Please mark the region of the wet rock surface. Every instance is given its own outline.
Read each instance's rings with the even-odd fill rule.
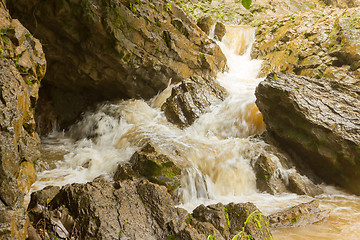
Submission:
[[[172,161],[165,155],[157,153],[154,147],[148,144],[140,150],[134,153],[129,162],[119,164],[114,176],[114,180],[120,180],[141,178],[145,178],[154,183],[165,186],[170,194],[173,195],[173,199],[177,199],[178,196],[177,191],[180,185],[181,175],[182,170]]]
[[[304,195],[315,196],[323,193],[323,190],[312,181],[306,176],[299,173],[299,169],[297,169],[293,162],[289,158],[284,155],[280,153],[281,151],[273,146],[269,146],[266,154],[262,154],[252,163],[256,176],[256,186],[259,191],[263,192],[267,192],[271,194],[276,194],[280,193],[289,192],[295,193],[299,195]]]
[[[34,164],[40,159],[39,147],[40,141],[35,129],[34,111],[38,96],[38,92],[41,80],[44,76],[46,67],[45,57],[40,42],[32,36],[28,30],[22,26],[20,22],[16,19],[11,18],[5,6],[0,1],[0,239],[25,239],[27,235],[27,227],[28,221],[25,211],[22,207],[24,195],[28,192],[31,185],[35,180],[36,176],[34,168]]]
[[[265,76],[271,72],[276,72],[289,73],[317,78],[334,78],[341,82],[358,83],[360,70],[360,45],[358,39],[360,33],[359,8],[344,9],[328,8],[323,8],[284,17],[279,17],[267,20],[258,26],[256,33],[256,41],[253,46],[252,57],[264,60],[262,70],[260,75]]]
[[[329,211],[325,210],[319,210],[319,200],[314,200],[310,202],[297,205],[272,214],[267,217],[272,228],[285,227],[298,227],[316,223],[323,221],[326,221],[329,216]]]
[[[194,75],[204,76],[208,75],[215,76],[218,71],[224,71],[226,64],[226,59],[218,46],[212,40],[208,39],[205,33],[173,2],[164,0],[154,1],[141,0],[137,1],[89,1],[85,0],[77,1],[70,0],[62,1],[34,1],[23,0],[19,1],[7,1],[12,13],[16,16],[44,42],[45,50],[49,64],[47,74],[43,84],[44,101],[52,105],[60,125],[65,126],[74,122],[75,118],[89,106],[99,101],[120,98],[124,99],[133,98],[143,98],[148,99],[165,88],[170,78],[176,82]]]
[[[171,96],[167,98],[166,102],[162,105],[161,109],[163,110],[168,121],[176,125],[181,128],[189,127],[199,116],[207,111],[212,104],[215,104],[225,99],[227,95],[226,90],[215,81],[211,78],[208,79],[196,77],[193,77],[188,80],[183,81],[178,85],[174,86],[172,90]]]
[[[360,128],[359,96],[360,90],[358,86],[346,83],[342,83],[332,79],[313,79],[294,75],[276,74],[271,74],[256,88],[257,105],[262,113],[268,132],[276,144],[286,152],[300,165],[305,163],[320,177],[326,182],[340,186],[353,193],[360,194],[359,181],[360,183],[360,148]]]
[[[41,191],[33,194],[32,205],[28,209],[32,224],[36,230],[34,236],[44,239],[52,239],[56,236],[59,239],[71,238],[88,239],[178,239],[191,240],[204,239],[217,233],[217,239],[225,239],[244,230],[244,236],[251,236],[255,239],[271,239],[271,234],[268,227],[268,220],[257,209],[252,203],[224,205],[220,204],[206,207],[202,205],[191,215],[181,208],[176,208],[166,188],[149,182],[145,180],[137,181],[128,180],[112,182],[100,180],[85,184],[72,184],[63,187],[56,196],[46,202],[46,207],[43,200],[59,189],[49,188]]]
[[[225,239],[232,239],[236,235],[241,238],[249,239],[251,235],[252,239],[273,239],[269,229],[269,223],[266,217],[258,210],[254,204],[247,202],[249,203],[237,203],[239,204],[232,203],[225,205],[221,203],[216,204],[207,206],[201,205],[194,209],[192,216],[196,219],[204,222],[208,222],[215,226],[221,234]]]

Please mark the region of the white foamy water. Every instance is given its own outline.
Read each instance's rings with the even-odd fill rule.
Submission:
[[[290,206],[312,200],[311,197],[285,193],[278,195],[259,193],[256,189],[256,178],[250,163],[265,151],[267,144],[255,137],[266,129],[255,103],[254,91],[261,79],[257,78],[262,61],[250,59],[251,46],[254,39],[254,29],[244,26],[228,26],[223,42],[219,44],[228,60],[229,72],[219,74],[217,80],[229,91],[229,96],[222,103],[211,107],[210,111],[202,116],[191,126],[182,130],[171,124],[167,121],[160,107],[171,92],[172,85],[148,102],[140,100],[130,100],[103,104],[93,113],[86,113],[82,121],[74,125],[67,134],[55,132],[43,141],[43,150],[47,151],[47,156],[52,156],[58,161],[55,169],[38,173],[38,181],[32,186],[32,192],[49,185],[63,185],[76,182],[83,183],[90,181],[99,176],[111,179],[119,162],[128,161],[133,153],[149,142],[154,146],[157,152],[167,155],[177,164],[183,167],[185,172],[182,182],[181,196],[182,206],[190,211],[201,203],[207,204],[220,202],[253,202],[266,214]],[[317,197],[320,201],[321,208],[333,210],[329,222],[314,225],[304,228],[275,230],[274,235],[275,239],[360,239],[356,231],[360,228],[360,198],[351,195],[347,195],[332,188],[326,187],[327,193]],[[272,160],[278,164],[279,172],[285,179],[290,170],[283,169],[277,157],[273,156]]]

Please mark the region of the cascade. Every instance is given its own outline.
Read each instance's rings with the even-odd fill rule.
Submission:
[[[262,61],[250,59],[251,46],[254,40],[254,29],[246,26],[226,26],[227,31],[222,42],[218,42],[228,60],[229,71],[218,75],[217,81],[228,90],[229,96],[221,103],[212,107],[210,112],[204,114],[191,126],[182,130],[169,123],[159,108],[170,94],[173,86],[170,81],[168,87],[148,102],[141,100],[129,100],[102,104],[95,112],[85,113],[82,120],[70,128],[67,133],[54,132],[42,141],[43,152],[57,159],[56,168],[39,173],[37,182],[32,186],[32,192],[49,185],[63,185],[76,182],[81,183],[91,181],[99,176],[111,178],[118,164],[123,161],[128,161],[133,153],[149,142],[155,147],[156,151],[166,155],[178,165],[183,167],[185,173],[181,181],[181,206],[190,211],[199,204],[219,203],[252,201],[266,214],[282,208],[311,200],[311,197],[285,193],[276,196],[256,191],[256,180],[251,161],[266,152],[266,143],[257,138],[265,129],[261,114],[256,107],[254,92],[257,85],[262,79],[257,77]],[[333,215],[327,224],[311,226],[305,230],[308,237],[303,238],[305,229],[282,229],[274,232],[275,239],[340,239],[355,239],[356,231],[349,229],[348,224],[355,229],[360,227],[360,211],[359,198],[347,195],[324,185],[325,193],[319,197],[322,209],[333,209]],[[283,169],[277,157],[273,156],[274,161],[278,163],[279,173],[285,178],[292,170]],[[355,220],[345,218],[352,211],[357,213]],[[328,231],[333,225],[341,227]]]

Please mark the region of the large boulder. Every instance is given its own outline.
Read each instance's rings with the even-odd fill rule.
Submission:
[[[360,43],[358,39],[360,32],[360,8],[343,9],[325,8],[283,17],[279,17],[267,20],[258,26],[256,33],[256,41],[253,46],[252,57],[264,60],[261,76],[265,76],[271,72],[276,72],[289,73],[317,78],[336,78],[340,81],[357,82],[360,75]]]
[[[183,81],[172,88],[171,96],[167,98],[165,102],[161,107],[168,121],[176,125],[180,128],[184,128],[190,126],[202,114],[209,110],[210,106],[224,100],[227,95],[227,91],[216,81],[209,77],[205,78],[195,77],[195,76]]]
[[[261,214],[252,203],[241,204],[217,205],[222,218],[220,224],[216,214],[211,214],[212,205],[208,207],[202,206],[191,215],[185,210],[176,207],[165,187],[143,180],[128,180],[112,182],[99,179],[93,182],[84,184],[72,184],[63,187],[60,191],[56,188],[51,187],[32,194],[32,199],[28,211],[35,230],[33,236],[43,239],[141,239],[173,239],[196,240],[204,239],[217,233],[217,239],[227,239],[229,232],[224,237],[222,225],[230,229],[231,236],[243,231],[244,236],[252,237],[257,240],[271,239],[267,218]]]
[[[171,1],[163,0],[150,1],[146,0],[133,1],[101,0],[92,1],[84,0],[77,1],[71,0],[60,1],[56,0],[18,0],[14,1],[10,0],[8,4],[14,15],[18,17],[43,41],[49,66],[42,90],[44,102],[53,106],[58,123],[62,126],[72,123],[77,116],[92,104],[103,100],[137,98],[149,99],[165,88],[170,78],[175,82],[188,78],[193,75],[206,76],[215,76],[218,71],[223,71],[226,66],[226,59],[218,46],[212,40],[208,39],[205,33],[175,4]]]
[[[28,30],[16,19],[12,19],[2,2],[0,2],[0,216],[0,239],[7,239],[26,239],[26,224],[27,226],[25,210],[22,207],[24,194],[26,195],[31,185],[35,180],[36,176],[34,168],[34,164],[40,157],[39,147],[40,141],[35,129],[34,112],[35,107],[38,97],[38,92],[41,80],[44,76],[46,67],[45,57],[40,42],[32,36]]]
[[[267,130],[273,141],[292,157],[300,165],[307,164],[315,173],[328,183],[340,186],[355,194],[360,194],[360,96],[360,88],[356,84],[342,83],[332,79],[314,79],[294,75],[276,74],[269,74],[265,80],[260,83],[256,90],[256,103],[263,115]]]

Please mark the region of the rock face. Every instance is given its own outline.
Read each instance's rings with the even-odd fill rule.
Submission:
[[[189,80],[186,80],[181,82],[180,84],[173,87],[171,95],[161,107],[164,112],[166,117],[168,121],[176,125],[181,128],[184,128],[191,125],[202,113],[206,112],[211,105],[225,99],[227,95],[226,90],[215,81],[211,78],[205,78],[193,77]]]
[[[262,113],[267,129],[273,140],[299,164],[306,163],[319,176],[326,182],[340,186],[355,194],[360,194],[360,139],[360,94],[360,88],[354,84],[343,83],[330,79],[314,79],[292,75],[278,74],[269,74],[265,80],[260,83],[256,90],[256,103]]]
[[[284,17],[280,17],[265,21],[259,26],[256,32],[256,41],[253,47],[252,57],[264,60],[262,72],[261,76],[265,76],[271,72],[276,72],[289,73],[317,78],[336,78],[340,81],[357,82],[360,76],[360,45],[358,38],[360,31],[360,8],[344,9],[334,9],[328,8]]]
[[[256,239],[271,239],[271,234],[268,227],[268,220],[251,204],[230,204],[225,206],[218,204],[221,221],[213,213],[212,206],[207,207],[203,206],[191,215],[182,209],[173,207],[175,205],[165,187],[145,181],[134,181],[128,180],[113,182],[100,180],[85,184],[74,184],[63,187],[55,197],[50,196],[59,189],[50,188],[44,189],[44,193],[34,193],[29,210],[29,214],[36,231],[34,235],[42,239],[47,239],[51,236],[55,236],[59,239],[71,238],[88,239],[170,239],[197,240],[204,239],[217,232],[217,239],[226,239],[229,234],[233,235],[245,228],[244,236],[248,235]],[[224,227],[231,231],[224,232]]]
[[[218,46],[203,33],[193,21],[187,17],[183,11],[171,1],[162,0],[152,1],[145,0],[133,1],[100,0],[94,1],[83,0],[79,1],[69,0],[63,1],[53,0],[49,1],[41,0],[7,1],[13,15],[21,19],[44,43],[49,67],[43,83],[44,100],[52,104],[59,124],[63,126],[73,122],[77,115],[93,103],[108,99],[121,98],[150,98],[165,87],[171,77],[174,83],[194,75],[204,76],[209,75],[214,76],[219,71],[224,71],[226,64],[226,59]]]
[[[304,11],[308,11],[314,9],[318,9],[324,7],[326,0],[279,0],[275,1],[271,0],[260,0],[252,1],[249,11],[242,6],[241,1],[234,1],[212,0],[210,4],[205,1],[175,0],[176,3],[184,9],[184,11],[191,15],[195,20],[211,15],[211,16],[215,22],[219,22],[238,25],[252,25],[257,26],[261,25],[263,20],[275,17],[292,14]],[[342,1],[344,2],[359,1],[357,0],[338,0],[338,2]]]
[[[38,97],[38,91],[41,79],[45,76],[46,63],[40,42],[32,36],[28,30],[24,28],[18,20],[11,18],[3,3],[0,3],[0,220],[0,239],[24,239],[26,235],[27,218],[24,209],[22,209],[23,197],[28,191],[36,176],[33,164],[40,158],[39,147],[40,142],[38,136],[35,131],[34,110]]]
[[[329,216],[329,211],[319,209],[319,200],[314,200],[307,203],[300,204],[270,215],[266,217],[269,219],[270,226],[274,228],[279,227],[297,227],[315,223],[327,220]]]

